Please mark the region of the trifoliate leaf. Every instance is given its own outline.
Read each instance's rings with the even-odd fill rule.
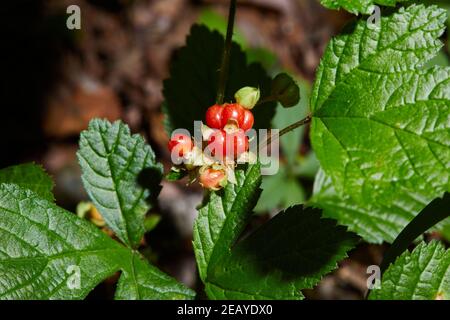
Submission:
[[[31,163],[17,165],[5,168],[0,170],[0,183],[12,183],[17,185],[21,187],[32,191],[44,198],[50,201],[54,201],[54,197],[52,192],[54,184],[51,178],[45,171],[41,166]]]
[[[330,9],[338,9],[342,8],[352,13],[357,14],[361,13],[364,14],[369,14],[373,12],[373,5],[390,6],[394,6],[398,3],[405,2],[411,0],[321,0],[322,5]]]
[[[211,261],[229,253],[231,247],[237,239],[245,227],[261,192],[259,187],[261,183],[260,166],[256,164],[248,167],[246,171],[240,170],[235,170],[236,184],[229,183],[224,189],[218,192],[212,192],[205,201],[204,205],[199,209],[199,213],[194,225],[194,249],[201,279],[206,282],[208,266]]]
[[[412,196],[414,210],[402,218],[409,221],[412,213],[417,214],[424,206],[450,188],[450,98],[450,68],[435,67],[431,69],[421,69],[421,65],[434,56],[443,45],[437,38],[444,32],[445,11],[434,6],[428,7],[415,5],[389,16],[382,17],[380,28],[368,28],[366,21],[360,21],[347,34],[339,36],[332,40],[319,67],[311,101],[313,114],[311,138],[314,149],[323,169],[330,178],[339,197],[350,197],[369,212],[372,204],[381,203],[396,210],[398,205],[402,210],[411,207],[407,202]],[[387,220],[395,224],[397,218],[386,216]],[[414,207],[417,202],[424,203],[421,207]]]
[[[219,70],[224,46],[224,38],[218,31],[210,31],[206,26],[193,25],[190,34],[186,40],[186,46],[180,49],[171,65],[170,78],[165,81],[163,91],[165,99],[163,110],[166,116],[166,130],[169,135],[175,129],[180,128],[189,129],[193,134],[194,121],[205,121],[205,113],[208,107],[215,103],[217,92]],[[243,87],[248,86],[260,88],[262,97],[269,95],[271,79],[261,65],[256,63],[247,64],[246,55],[237,44],[233,43],[231,53],[229,75],[225,95],[225,102],[232,102],[236,91]],[[276,103],[270,102],[259,105],[252,110],[255,120],[254,129],[270,128],[270,123],[275,111]]]
[[[386,271],[383,275],[381,282],[381,288],[372,290],[369,298],[374,300],[450,300],[450,251],[445,249],[443,245],[436,240],[428,244],[421,243],[411,253],[407,251],[400,256]]]
[[[230,256],[224,255],[209,266],[206,288],[209,297],[216,299],[303,299],[302,289],[311,288],[319,282],[322,277],[337,267],[337,262],[346,257],[346,252],[353,248],[358,239],[354,234],[347,232],[345,227],[337,226],[334,220],[320,218],[320,210],[295,206],[280,213],[245,239],[240,242],[233,248]]]
[[[130,246],[138,245],[145,231],[143,222],[146,213],[150,207],[149,199],[156,197],[160,189],[159,185],[162,175],[162,166],[156,162],[153,150],[146,144],[140,135],[131,135],[128,126],[119,121],[112,124],[105,120],[91,120],[88,130],[81,133],[80,144],[80,149],[78,153],[78,158],[83,172],[82,177],[83,183],[90,197],[108,225],[124,243]]]
[[[120,290],[122,298],[160,299],[184,297],[188,299],[193,297],[193,292],[142,261],[139,262],[139,268],[133,269],[129,262],[135,254],[110,238],[92,224],[58,207],[54,204],[29,190],[10,184],[0,184],[0,256],[0,299],[82,299],[100,282],[121,269],[125,277],[133,273],[141,287],[155,288],[153,292],[147,291],[139,296],[134,295],[133,286],[126,287],[122,285]]]

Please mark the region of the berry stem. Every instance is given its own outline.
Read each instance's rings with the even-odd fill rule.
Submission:
[[[230,59],[232,44],[232,40],[234,24],[236,9],[236,4],[237,0],[230,0],[230,5],[229,10],[227,30],[222,59],[219,76],[218,90],[217,94],[216,103],[220,105],[223,104],[224,100],[226,84],[228,76]]]
[[[279,131],[278,138],[279,138],[287,133],[288,133],[301,126],[306,124],[310,122],[312,118],[311,114],[308,114],[306,117],[290,125]],[[269,146],[271,144],[272,140],[272,135],[270,134],[266,140],[265,142],[265,146]]]
[[[280,137],[289,132],[297,128],[310,122],[312,118],[311,114],[308,114],[305,118],[294,123],[281,130],[279,133],[279,137]]]

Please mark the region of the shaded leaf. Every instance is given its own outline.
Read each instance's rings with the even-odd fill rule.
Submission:
[[[164,87],[163,91],[165,99],[163,110],[166,116],[166,130],[169,135],[174,129],[183,128],[193,131],[194,121],[205,121],[205,113],[208,107],[214,104],[217,92],[218,77],[224,42],[223,36],[218,31],[211,31],[205,26],[194,25],[191,29],[190,35],[186,38],[186,46],[180,49],[171,65],[170,78],[164,81]],[[225,102],[232,102],[236,91],[245,86],[260,87],[262,97],[269,94],[271,79],[266,73],[262,66],[256,63],[247,64],[245,54],[236,43],[233,43],[231,53],[229,75],[225,95]],[[265,128],[270,128],[271,120],[275,112],[276,103],[264,103],[253,110],[255,121],[254,129]]]
[[[311,288],[318,283],[323,276],[337,267],[337,262],[346,257],[346,252],[353,248],[358,239],[354,234],[347,232],[345,227],[337,226],[334,220],[320,218],[320,210],[296,206],[290,208],[276,216],[234,247],[230,256],[223,256],[210,266],[206,284],[206,291],[211,298],[220,299],[303,299],[302,289]]]

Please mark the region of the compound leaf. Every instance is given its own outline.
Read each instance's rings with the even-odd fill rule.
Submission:
[[[372,290],[369,298],[373,300],[390,300],[394,299],[399,300],[446,300],[450,299],[450,251],[445,249],[443,245],[435,240],[427,244],[423,242],[416,247],[412,253],[406,251],[389,267],[383,275],[381,282],[381,288]]]
[[[145,213],[150,209],[149,199],[156,197],[160,189],[159,185],[162,175],[162,166],[156,162],[154,153],[150,146],[146,144],[140,135],[131,135],[128,126],[119,121],[112,124],[105,120],[94,119],[90,124],[88,130],[81,133],[80,146],[78,157],[83,172],[82,177],[83,183],[90,197],[108,225],[124,243],[130,246],[138,245],[145,231],[144,224]]]

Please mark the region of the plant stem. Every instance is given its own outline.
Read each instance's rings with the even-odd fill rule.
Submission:
[[[292,124],[287,127],[283,129],[279,132],[279,137],[297,128],[310,122],[312,118],[310,113],[305,118]]]
[[[286,127],[280,131],[279,130],[278,138],[279,138],[285,134],[297,128],[310,122],[312,118],[311,114],[308,114],[305,118],[298,121]],[[265,146],[267,146],[271,144],[272,140],[272,135],[270,134],[267,139],[265,143]]]
[[[226,84],[228,76],[229,70],[229,66],[232,44],[232,40],[234,24],[236,9],[236,4],[237,0],[230,0],[230,5],[229,10],[227,30],[225,41],[224,48],[220,70],[218,88],[216,103],[220,105],[223,104],[225,95]]]

